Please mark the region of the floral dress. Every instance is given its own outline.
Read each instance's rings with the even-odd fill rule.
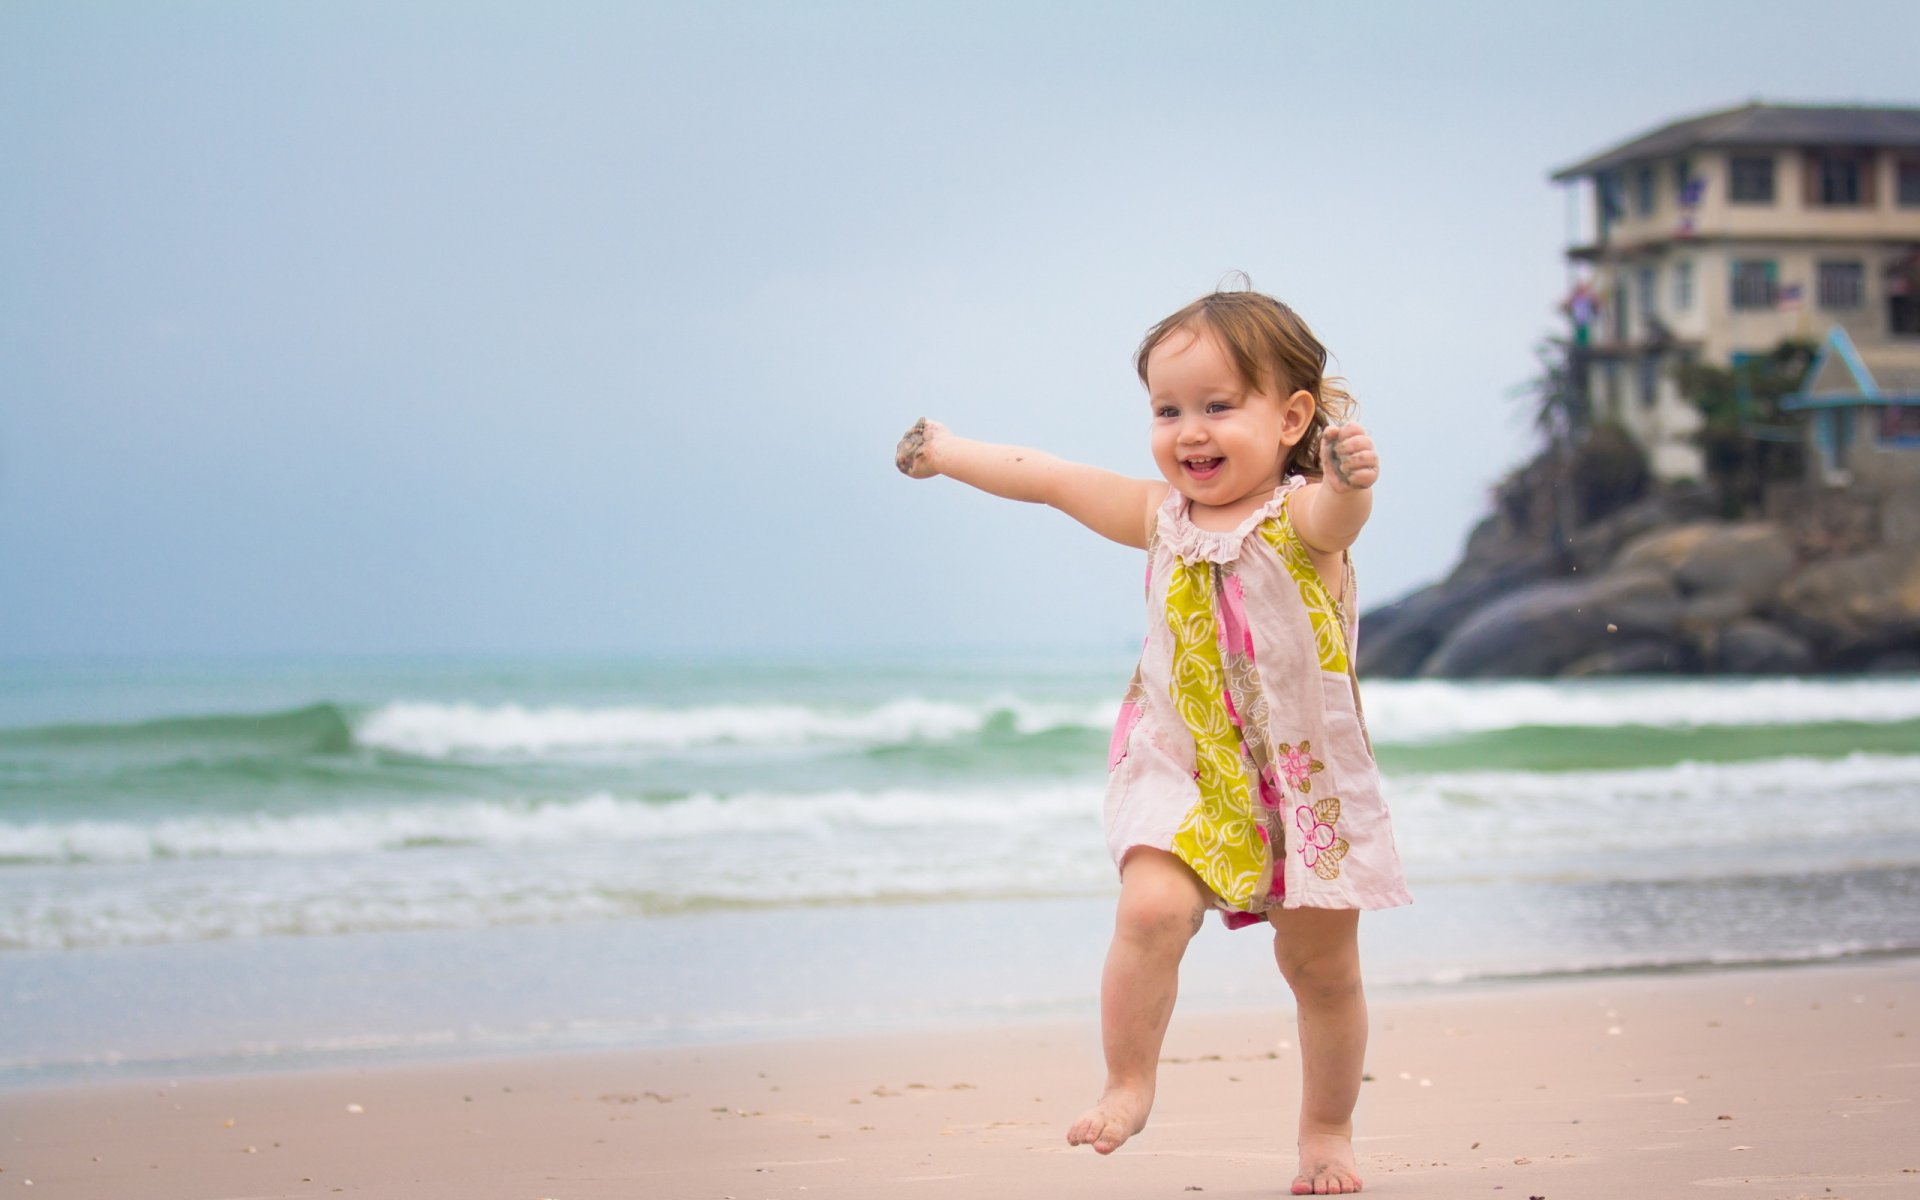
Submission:
[[[1354,582],[1349,562],[1337,597],[1326,587],[1292,524],[1287,501],[1306,479],[1291,475],[1264,506],[1231,532],[1204,531],[1190,522],[1188,499],[1171,489],[1148,542],[1148,636],[1114,731],[1104,815],[1109,847],[1117,866],[1134,847],[1147,846],[1176,854],[1209,886],[1230,927],[1257,923],[1270,907],[1373,909],[1409,903],[1353,674]]]

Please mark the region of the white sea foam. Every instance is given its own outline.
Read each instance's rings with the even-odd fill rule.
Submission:
[[[708,904],[796,904],[886,899],[1099,892],[1114,878],[1099,829],[1100,782],[1087,780],[946,791],[906,788],[694,795],[666,802],[598,793],[567,801],[464,801],[272,814],[178,816],[160,820],[0,822],[0,853],[9,887],[0,890],[0,947],[64,947],[394,929],[464,927],[620,917]],[[1398,844],[1414,882],[1637,879],[1759,874],[1920,862],[1920,756],[1859,754],[1839,759],[1798,758],[1571,772],[1500,771],[1395,775],[1386,780]]]
[[[878,706],[839,709],[777,703],[720,705],[684,708],[633,706],[598,708],[394,702],[375,710],[360,722],[354,736],[360,744],[434,758],[462,755],[542,755],[579,751],[629,750],[659,753],[714,746],[785,747],[819,744],[866,745],[950,740],[980,733],[995,718],[1005,713],[1018,733],[1033,734],[1056,728],[1097,727],[1112,720],[1111,706],[1044,704],[1008,699],[969,703],[902,698]]]
[[[380,853],[434,845],[504,848],[537,845],[583,845],[782,835],[820,838],[865,829],[909,838],[957,828],[1030,828],[1061,819],[1098,819],[1100,786],[1035,784],[953,792],[894,789],[865,792],[845,789],[813,793],[750,792],[726,796],[702,793],[667,802],[595,794],[571,801],[475,801],[376,806],[283,814],[258,813],[175,816],[154,821],[114,820],[0,822],[0,863],[131,863],[171,859],[312,857]]]
[[[1639,873],[1644,863],[1669,871],[1682,868],[1675,855],[1690,855],[1703,870],[1736,868],[1760,851],[1772,863],[1800,848],[1828,856],[1851,845],[1856,859],[1872,859],[1900,839],[1910,853],[1920,834],[1920,757],[1857,753],[1840,759],[1793,757],[1734,763],[1681,763],[1674,766],[1557,772],[1499,771],[1411,775],[1388,779],[1397,842],[1409,864],[1509,864],[1521,870],[1552,871],[1572,862],[1606,862],[1605,873],[1625,876]]]
[[[699,793],[672,800],[644,800],[600,792],[571,800],[480,800],[378,805],[287,813],[191,814],[156,819],[0,821],[0,862],[79,865],[202,859],[306,858],[403,853],[434,846],[504,849],[531,846],[645,845],[781,838],[821,841],[860,833],[900,845],[903,853],[923,852],[929,841],[962,830],[1000,831],[1010,839],[1035,838],[1063,823],[1097,824],[1103,788],[1098,779],[939,790],[901,787],[862,791]],[[1837,759],[1794,757],[1727,763],[1693,763],[1616,770],[1443,772],[1388,776],[1386,786],[1401,845],[1409,860],[1449,861],[1493,852],[1526,855],[1644,845],[1738,846],[1804,836],[1861,837],[1920,831],[1920,756],[1857,754]]]
[[[1920,679],[1822,680],[1782,678],[1761,680],[1535,681],[1474,682],[1378,680],[1362,686],[1370,725],[1384,741],[1407,742],[1524,727],[1614,727],[1632,725],[1673,727],[1793,725],[1826,722],[1888,723],[1920,719]]]
[[[606,708],[395,701],[366,714],[354,732],[358,744],[427,757],[509,757],[601,752],[672,753],[710,747],[866,746],[949,741],[979,735],[995,720],[1006,720],[1022,735],[1062,729],[1102,732],[1110,727],[1118,700],[1116,695],[1079,702],[1039,702],[1007,696],[967,702],[906,697],[875,705],[838,707],[774,702],[683,707],[619,706]],[[1793,725],[1826,722],[1888,723],[1920,719],[1920,680],[1792,680],[1556,681],[1483,682],[1370,680],[1363,688],[1371,729],[1385,743],[1425,741],[1523,727],[1677,727]]]
[[[151,854],[145,860],[18,867],[0,898],[0,948],[53,948],[402,929],[478,927],[629,916],[712,904],[774,904],[1072,892],[1112,878],[1097,829],[1098,788],[1061,788],[943,796],[907,793],[694,797],[665,807],[603,796],[521,811],[469,811],[464,842],[394,851],[420,826],[383,812],[342,822],[328,833],[333,853],[299,848],[300,824],[289,823],[264,856],[185,859]],[[234,844],[217,838],[201,843],[222,852]]]

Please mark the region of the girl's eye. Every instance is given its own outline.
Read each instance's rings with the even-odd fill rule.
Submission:
[[[1229,410],[1231,406],[1225,402],[1216,401],[1208,404],[1207,411],[1211,413],[1225,411]]]

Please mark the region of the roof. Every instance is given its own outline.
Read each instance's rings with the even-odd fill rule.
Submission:
[[[1920,147],[1920,108],[1894,107],[1772,105],[1756,102],[1739,107],[1678,121],[1632,139],[1552,174],[1555,183],[1590,175],[1636,161],[1671,157],[1694,149],[1751,146],[1875,146]]]
[[[1840,325],[1831,328],[1798,392],[1783,398],[1783,407],[1789,410],[1846,406],[1920,403],[1920,345],[1900,343],[1857,346]]]

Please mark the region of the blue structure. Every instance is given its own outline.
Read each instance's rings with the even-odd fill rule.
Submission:
[[[1863,355],[1842,326],[1831,327],[1799,390],[1782,399],[1783,409],[1808,412],[1814,462],[1827,483],[1848,483],[1858,476],[1885,483],[1920,478],[1920,353],[1902,346],[1898,353],[1876,349],[1873,362]],[[1891,452],[1899,461],[1887,459]]]

